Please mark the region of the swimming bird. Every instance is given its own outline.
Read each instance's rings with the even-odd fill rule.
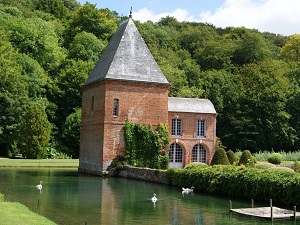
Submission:
[[[41,193],[42,189],[42,183],[44,182],[40,181],[40,184],[36,185],[36,187]]]
[[[193,186],[190,188],[186,188],[182,187],[182,194],[188,194],[193,193],[194,186],[193,188]]]
[[[152,198],[151,199],[154,204],[156,203],[157,199],[156,194],[154,193]]]

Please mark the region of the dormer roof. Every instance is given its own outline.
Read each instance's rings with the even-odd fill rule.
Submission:
[[[117,80],[128,81],[143,82],[160,84],[169,85],[169,83],[158,66],[150,51],[144,41],[131,18],[122,22],[106,47],[92,72],[85,83],[87,85],[103,80]]]

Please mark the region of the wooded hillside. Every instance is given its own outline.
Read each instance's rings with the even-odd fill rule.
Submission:
[[[171,84],[168,96],[206,98],[212,101],[218,113],[217,135],[228,149],[249,149],[252,153],[261,150],[283,150],[287,151],[300,149],[300,67],[300,33],[289,37],[270,33],[263,33],[241,27],[237,28],[229,27],[225,29],[218,28],[211,24],[184,22],[178,22],[174,17],[164,17],[157,23],[150,22],[142,23],[134,21],[164,74]],[[81,5],[75,0],[0,0],[0,155],[5,155],[9,152],[19,152],[26,151],[26,147],[50,138],[47,148],[40,146],[46,152],[60,151],[74,158],[78,157],[81,110],[81,88],[102,52],[122,19],[117,12],[106,9],[97,9],[95,5],[88,3]],[[42,126],[45,134],[34,134],[34,129],[25,129],[29,122],[37,127]],[[28,114],[34,109],[40,111],[34,121],[28,121]],[[51,128],[51,134],[44,121],[46,115]],[[27,140],[36,135],[35,139]]]

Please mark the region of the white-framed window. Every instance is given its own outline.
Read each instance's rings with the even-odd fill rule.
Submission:
[[[179,119],[172,119],[172,136],[181,136],[182,134],[182,121]]]
[[[119,99],[115,98],[114,100],[113,111],[113,115],[114,117],[118,117],[119,111]]]
[[[169,156],[170,162],[177,163],[182,163],[183,161],[183,152],[182,148],[179,144],[175,143],[174,143],[170,145],[169,154]]]
[[[197,120],[196,132],[196,136],[199,137],[206,137],[206,121],[204,120]]]
[[[207,162],[206,151],[205,147],[201,144],[198,144],[194,146],[192,150],[192,162],[200,162],[205,163]]]

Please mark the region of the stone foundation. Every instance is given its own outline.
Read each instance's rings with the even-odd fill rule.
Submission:
[[[135,179],[140,180],[154,182],[166,184],[168,184],[166,177],[166,170],[160,170],[156,169],[144,168],[129,166],[125,166],[124,169],[119,172],[117,176],[125,178]]]
[[[79,165],[78,171],[81,173],[89,174],[92,175],[103,176],[103,169],[101,165],[94,164],[88,163],[84,163],[80,162]]]

